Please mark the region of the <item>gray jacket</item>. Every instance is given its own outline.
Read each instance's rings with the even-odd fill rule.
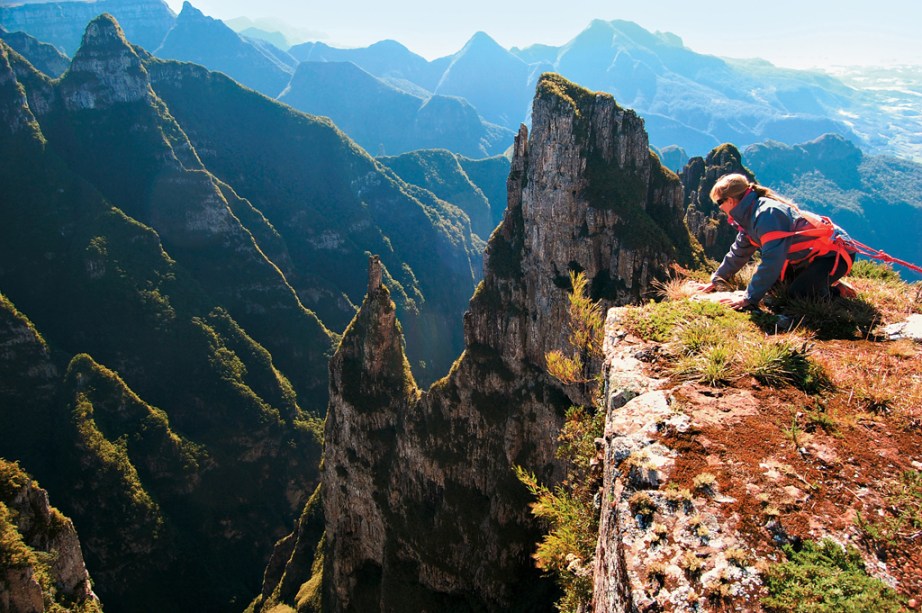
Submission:
[[[756,250],[761,250],[761,260],[746,290],[746,298],[752,304],[757,304],[780,277],[786,261],[802,259],[809,254],[807,250],[797,248],[798,243],[810,239],[805,237],[789,237],[771,241],[766,245],[759,247],[763,242],[762,237],[772,231],[799,231],[810,227],[810,222],[800,215],[796,209],[785,203],[767,198],[761,198],[754,192],[749,192],[730,212],[730,216],[739,226],[739,233],[729,251],[712,277],[712,281],[719,279],[729,279],[749,262]],[[836,225],[836,234],[846,236],[843,230]]]

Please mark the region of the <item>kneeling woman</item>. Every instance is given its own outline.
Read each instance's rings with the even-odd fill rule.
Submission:
[[[824,298],[838,296],[846,291],[846,286],[836,287],[838,281],[850,270],[855,252],[846,233],[828,219],[799,209],[795,204],[765,187],[752,183],[743,174],[728,174],[719,179],[710,192],[710,197],[729,217],[730,221],[740,232],[709,283],[698,286],[699,291],[714,291],[717,280],[727,280],[748,263],[755,251],[761,250],[761,260],[743,296],[723,301],[734,309],[755,308],[775,283],[787,276],[792,278],[788,292],[791,296]]]

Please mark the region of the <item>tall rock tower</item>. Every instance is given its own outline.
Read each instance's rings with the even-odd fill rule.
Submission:
[[[326,531],[323,576],[324,609],[333,611],[552,610],[553,586],[539,578],[531,558],[539,532],[528,511],[529,496],[512,471],[521,464],[547,482],[559,481],[563,470],[555,457],[556,439],[567,406],[586,400],[556,383],[545,372],[545,352],[562,346],[567,336],[568,271],[585,271],[594,297],[612,306],[641,299],[653,279],[664,277],[671,260],[695,258],[697,245],[683,224],[682,189],[676,176],[661,167],[649,150],[641,118],[619,107],[610,95],[591,93],[553,74],[542,76],[534,104],[532,134],[521,128],[515,142],[506,215],[487,246],[484,275],[464,319],[466,349],[447,375],[425,392],[418,389],[407,367],[392,304],[372,261],[368,296],[331,361],[331,399],[326,426],[322,492]],[[275,589],[275,601],[293,601],[296,595]],[[263,595],[274,594],[268,584]]]

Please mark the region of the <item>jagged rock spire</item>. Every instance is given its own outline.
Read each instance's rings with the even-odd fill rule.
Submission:
[[[133,102],[153,97],[149,76],[139,56],[127,40],[115,18],[108,14],[102,14],[87,25],[81,46],[75,55],[69,71],[65,74],[61,86],[64,101],[69,110],[108,108],[117,103]]]
[[[370,258],[368,294],[330,364],[330,403],[326,421],[323,490],[327,535],[324,574],[324,605],[333,610],[393,610],[412,601],[418,610],[550,610],[552,601],[530,558],[538,533],[523,486],[513,477],[513,464],[537,472],[542,481],[553,484],[563,473],[555,454],[557,436],[566,407],[585,400],[551,380],[545,371],[544,352],[562,346],[567,336],[568,270],[583,270],[592,283],[594,297],[614,303],[638,299],[656,276],[664,276],[671,259],[688,255],[693,244],[682,222],[682,192],[677,177],[653,161],[640,117],[617,106],[611,96],[589,92],[556,76],[545,76],[537,88],[531,136],[523,125],[515,140],[505,217],[488,244],[483,279],[465,316],[466,351],[449,373],[426,393],[419,392],[406,371],[399,326],[376,258]]]
[[[368,285],[368,294],[370,295],[379,290],[382,286],[382,282],[383,268],[381,262],[380,257],[376,255],[371,255],[369,258]]]
[[[709,152],[706,158],[696,157],[691,158],[681,173],[686,211],[686,224],[691,232],[701,244],[709,257],[719,260],[724,256],[736,234],[736,230],[726,222],[727,216],[710,200],[709,192],[719,177],[729,173],[740,173],[754,180],[754,174],[742,164],[742,157],[739,151],[734,145],[727,143],[719,146]]]

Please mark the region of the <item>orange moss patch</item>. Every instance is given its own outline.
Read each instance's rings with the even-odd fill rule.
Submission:
[[[873,539],[859,526],[858,517],[881,522],[902,512],[892,504],[894,488],[906,471],[922,470],[922,348],[917,345],[836,340],[816,343],[812,357],[824,367],[834,387],[813,397],[795,389],[765,387],[750,379],[738,380],[733,387],[711,388],[693,383],[673,388],[674,406],[691,417],[692,428],[685,432],[665,430],[658,435],[663,443],[679,453],[670,480],[679,487],[692,489],[695,476],[708,471],[716,476],[716,487],[725,501],[719,510],[741,533],[759,558],[780,559],[776,538],[821,540],[825,535],[857,545],[865,555],[871,573],[891,580],[905,597],[922,593],[922,534],[904,530],[903,536],[887,542]]]

